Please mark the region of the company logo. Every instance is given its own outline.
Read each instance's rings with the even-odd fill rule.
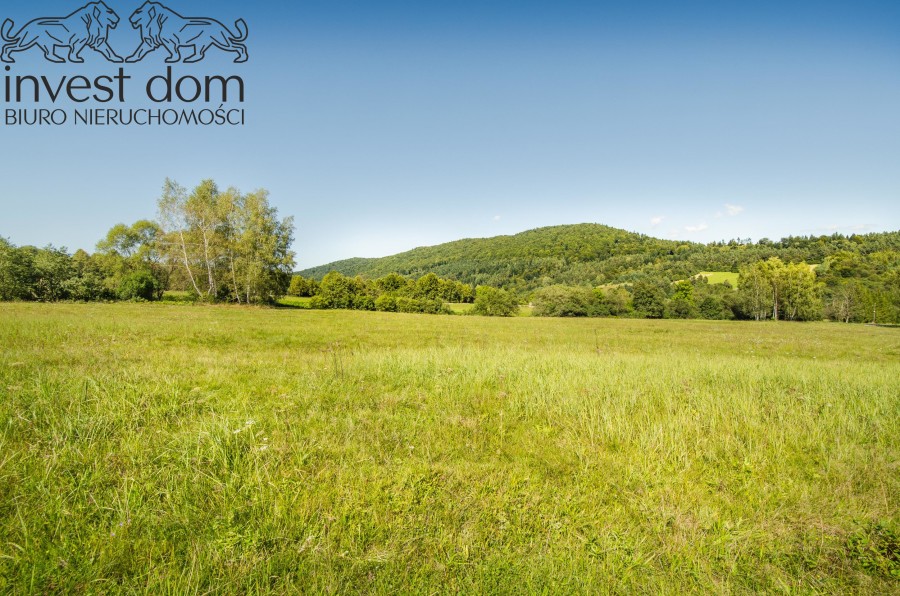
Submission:
[[[43,17],[30,20],[15,33],[15,23],[9,18],[0,25],[2,72],[0,79],[0,97],[4,104],[0,126],[13,127],[58,126],[91,127],[156,127],[160,126],[237,127],[246,124],[244,79],[236,73],[185,72],[172,64],[181,63],[191,64],[203,61],[211,47],[240,63],[248,62],[247,38],[249,29],[243,19],[237,19],[232,30],[214,18],[183,16],[159,2],[146,1],[127,18],[132,29],[122,33],[141,37],[139,43],[129,44],[135,50],[124,59],[109,44],[110,31],[117,28],[121,17],[103,1],[93,1],[65,17]],[[47,61],[55,63],[85,63],[86,47],[113,63],[137,63],[153,52],[167,63],[164,72],[147,74],[139,80],[129,72],[131,65],[119,64],[114,71],[96,74],[60,73],[56,68],[49,72],[16,72],[15,62],[20,52],[40,50]]]
[[[67,61],[56,53],[57,48],[68,48],[68,62],[84,63],[80,55],[86,47],[96,50],[112,62],[120,62],[124,61],[109,46],[107,40],[108,30],[116,27],[119,21],[118,15],[103,2],[92,2],[65,17],[44,17],[32,20],[22,27],[16,35],[10,35],[15,23],[7,18],[0,28],[0,33],[4,42],[0,56],[3,62],[11,63],[15,61],[11,55],[15,52],[21,52],[36,46],[42,50],[46,59],[56,63],[62,63]]]
[[[128,63],[142,60],[147,54],[160,47],[164,48],[169,55],[164,62],[171,63],[182,61],[180,49],[184,47],[194,47],[194,53],[182,59],[186,63],[195,63],[203,59],[207,50],[214,46],[225,51],[237,53],[236,63],[246,62],[248,58],[247,49],[243,42],[248,38],[248,27],[242,18],[234,23],[239,35],[232,34],[226,26],[214,19],[208,18],[185,17],[157,2],[147,1],[129,17],[133,28],[140,30],[142,42],[135,52],[127,59]]]
[[[140,61],[148,54],[161,47],[168,53],[165,63],[195,63],[204,59],[207,51],[213,47],[237,54],[233,62],[240,63],[248,61],[248,52],[245,43],[249,32],[244,19],[235,21],[236,35],[215,18],[185,17],[160,3],[147,1],[128,18],[132,27],[140,32],[141,38],[140,46],[124,61],[131,63]],[[0,32],[4,43],[0,52],[0,60],[7,63],[15,62],[12,54],[38,47],[48,61],[59,63],[83,63],[81,55],[85,48],[91,48],[112,62],[120,63],[124,60],[107,44],[108,30],[116,28],[120,20],[116,12],[101,1],[89,3],[66,17],[42,17],[29,21],[13,36],[14,21],[7,19],[3,22]],[[193,48],[192,53],[182,54],[182,48]],[[60,49],[68,51],[65,58],[58,53]]]

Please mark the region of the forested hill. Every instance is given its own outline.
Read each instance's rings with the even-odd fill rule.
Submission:
[[[451,277],[467,283],[501,286],[508,286],[513,278],[532,280],[547,276],[562,280],[559,275],[579,264],[596,263],[632,257],[636,264],[646,256],[659,258],[677,250],[682,243],[658,239],[598,224],[579,224],[539,228],[514,235],[459,240],[434,246],[421,247],[395,255],[375,259],[353,258],[332,263],[299,272],[305,277],[320,278],[332,270],[350,276],[378,277],[393,272],[416,277],[432,272],[444,277]]]
[[[348,276],[378,277],[394,272],[414,278],[432,272],[440,276],[475,285],[489,285],[519,291],[526,291],[551,284],[598,285],[633,281],[645,278],[682,279],[702,271],[737,271],[741,265],[776,256],[787,262],[822,263],[826,257],[842,251],[862,255],[885,251],[900,251],[900,231],[848,236],[839,235],[791,237],[775,242],[765,239],[755,243],[736,241],[705,244],[659,239],[598,224],[575,224],[534,229],[510,236],[460,240],[434,246],[418,248],[392,256],[372,259],[356,258],[331,263],[299,272],[301,276],[319,279],[332,270]]]

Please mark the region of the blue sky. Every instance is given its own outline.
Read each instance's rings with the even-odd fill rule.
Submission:
[[[266,187],[281,214],[295,216],[299,268],[353,256],[379,256],[459,238],[513,233],[544,225],[597,222],[662,237],[706,241],[721,239],[900,229],[900,2],[669,2],[398,1],[194,2],[185,0],[166,3],[183,14],[215,17],[229,25],[242,16],[250,26],[250,62],[234,66],[229,55],[212,49],[201,65],[179,65],[176,74],[240,74],[247,84],[247,126],[238,129],[150,128],[12,128],[0,125],[0,234],[19,244],[53,244],[90,250],[113,224],[155,216],[155,201],[166,176],[190,187],[206,177],[245,190]],[[18,55],[11,74],[107,74],[116,69],[88,50],[85,65],[49,65],[33,50]],[[51,1],[6,4],[0,12],[20,25],[33,17],[68,13],[82,3]],[[138,44],[126,20],[140,1],[107,0],[124,20],[109,41],[124,57]],[[158,51],[127,70],[138,82],[165,70]]]

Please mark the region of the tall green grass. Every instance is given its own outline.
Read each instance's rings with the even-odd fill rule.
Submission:
[[[897,535],[900,488],[900,335],[896,329],[822,324],[460,317],[226,307],[0,304],[0,593],[276,593],[452,593],[747,593],[756,592],[891,593],[900,590]]]

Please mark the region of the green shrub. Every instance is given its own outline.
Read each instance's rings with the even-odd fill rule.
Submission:
[[[388,312],[397,312],[397,302],[395,298],[388,294],[381,294],[375,301],[375,309],[379,311]]]
[[[411,313],[421,312],[419,301],[409,297],[401,296],[396,299],[396,309],[398,312]]]
[[[533,316],[568,317],[584,317],[593,315],[597,311],[598,301],[593,291],[587,288],[571,286],[556,285],[538,289],[532,297],[533,311]]]
[[[107,291],[103,284],[103,280],[90,274],[71,278],[64,281],[62,287],[69,298],[73,300],[86,302],[100,300],[113,297],[107,295]]]
[[[708,295],[699,303],[699,313],[702,318],[718,320],[730,319],[734,316],[731,310],[726,306],[725,302],[720,296]]]
[[[157,279],[149,272],[144,270],[140,270],[125,275],[120,283],[117,295],[122,300],[154,300],[159,297],[160,285]]]
[[[642,280],[635,283],[633,287],[633,309],[641,316],[648,318],[661,318],[665,315],[666,298],[666,294],[661,284]]]
[[[862,568],[869,572],[879,573],[890,578],[900,580],[900,537],[895,529],[886,524],[878,522],[871,522],[849,536],[846,545],[850,555]]]
[[[313,279],[308,279],[298,275],[292,277],[288,291],[288,295],[299,297],[312,297],[318,293],[319,286],[319,282]]]
[[[371,296],[365,295],[354,295],[352,299],[352,308],[356,310],[362,310],[371,311],[376,310],[375,300]]]
[[[488,286],[478,286],[476,289],[476,295],[473,308],[471,312],[475,314],[487,316],[512,316],[518,313],[518,302],[514,295],[504,290]]]

